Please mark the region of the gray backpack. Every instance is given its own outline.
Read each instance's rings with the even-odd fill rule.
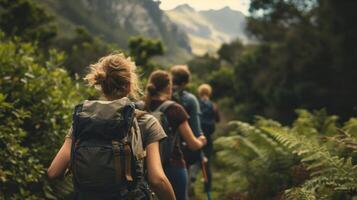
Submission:
[[[174,148],[179,148],[179,138],[178,133],[173,131],[172,127],[171,127],[165,114],[166,110],[172,105],[176,103],[173,101],[169,101],[169,100],[164,102],[157,108],[152,112],[151,113],[160,123],[164,130],[167,136],[167,137],[161,140],[159,144],[160,146],[160,155],[162,164],[164,167],[169,164],[173,154]]]
[[[115,101],[90,101],[86,100],[83,104],[76,106],[73,116],[73,138],[71,154],[71,170],[73,174],[73,180],[75,191],[76,199],[94,200],[119,199],[151,199],[151,193],[145,180],[144,169],[144,158],[146,155],[143,147],[142,136],[136,117],[136,112],[134,104],[127,98],[123,98]]]

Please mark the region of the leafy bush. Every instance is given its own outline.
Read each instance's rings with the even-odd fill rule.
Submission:
[[[283,196],[287,199],[349,199],[357,190],[356,139],[355,132],[355,117],[341,127],[337,124],[337,116],[328,116],[325,111],[321,111],[313,113],[303,110],[297,110],[298,117],[291,127],[285,127],[274,121],[258,117],[254,125],[238,121],[231,122],[232,130],[228,136],[218,138],[215,142],[218,149],[217,155],[219,163],[233,175],[226,180],[236,187],[231,189],[241,193],[252,199],[266,199]],[[285,195],[281,192],[285,190]]]
[[[49,58],[45,58],[42,54],[37,53],[38,51],[37,47],[29,43],[22,43],[17,40],[5,40],[4,35],[0,32],[0,122],[0,183],[1,187],[0,194],[0,199],[36,199],[43,198],[46,191],[51,190],[45,178],[45,168],[48,166],[56,151],[63,141],[71,122],[71,114],[73,107],[83,99],[88,96],[91,92],[72,80],[66,71],[60,67],[64,54],[51,50],[49,52]]]

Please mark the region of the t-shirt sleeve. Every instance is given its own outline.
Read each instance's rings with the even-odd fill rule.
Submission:
[[[166,113],[165,113],[169,123],[171,127],[175,130],[179,127],[178,126],[189,119],[189,115],[188,114],[182,106],[176,103],[167,108]]]
[[[142,118],[138,120],[141,132],[142,130],[143,132],[143,144],[145,148],[150,144],[156,142],[157,142],[166,137],[167,137],[163,129],[157,119],[151,115],[147,114],[145,114]]]

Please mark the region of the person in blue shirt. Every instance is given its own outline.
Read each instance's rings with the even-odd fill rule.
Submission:
[[[200,109],[198,99],[191,93],[187,91],[187,86],[190,80],[191,74],[187,66],[185,65],[175,65],[170,70],[172,76],[173,84],[173,100],[177,102],[182,105],[185,109],[189,116],[189,124],[194,134],[197,138],[204,134],[201,128],[201,124],[199,114],[200,116]],[[183,148],[182,149],[189,174],[191,182],[194,182],[197,174],[197,169],[204,158],[203,151],[192,151],[185,147],[185,143],[182,144]],[[192,191],[191,183],[189,184],[190,190],[188,191]]]
[[[200,109],[198,101],[196,97],[191,93],[186,90],[186,88],[189,82],[191,77],[191,73],[186,65],[177,65],[172,67],[170,71],[172,76],[173,82],[173,99],[183,106],[186,110],[190,116],[189,123],[194,134],[198,137],[202,134],[202,130],[201,129],[199,116],[200,112]]]

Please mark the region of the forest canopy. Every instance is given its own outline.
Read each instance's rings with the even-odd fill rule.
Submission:
[[[297,107],[311,110],[324,108],[330,113],[337,114],[343,119],[356,115],[357,89],[356,78],[357,70],[356,66],[357,60],[356,44],[357,38],[357,28],[354,21],[356,17],[356,2],[352,1],[343,2],[335,0],[313,1],[270,1],[252,0],[250,10],[251,14],[248,18],[247,31],[257,40],[257,44],[243,45],[238,41],[222,45],[217,57],[206,55],[202,57],[198,57],[189,63],[193,70],[199,74],[207,68],[207,76],[204,76],[204,81],[209,81],[213,86],[215,91],[222,91],[229,90],[233,96],[227,100],[239,119],[250,120],[256,115],[268,116],[289,123],[294,117],[294,111]],[[217,92],[217,98],[225,98],[224,93]],[[227,77],[222,80],[216,77]]]

